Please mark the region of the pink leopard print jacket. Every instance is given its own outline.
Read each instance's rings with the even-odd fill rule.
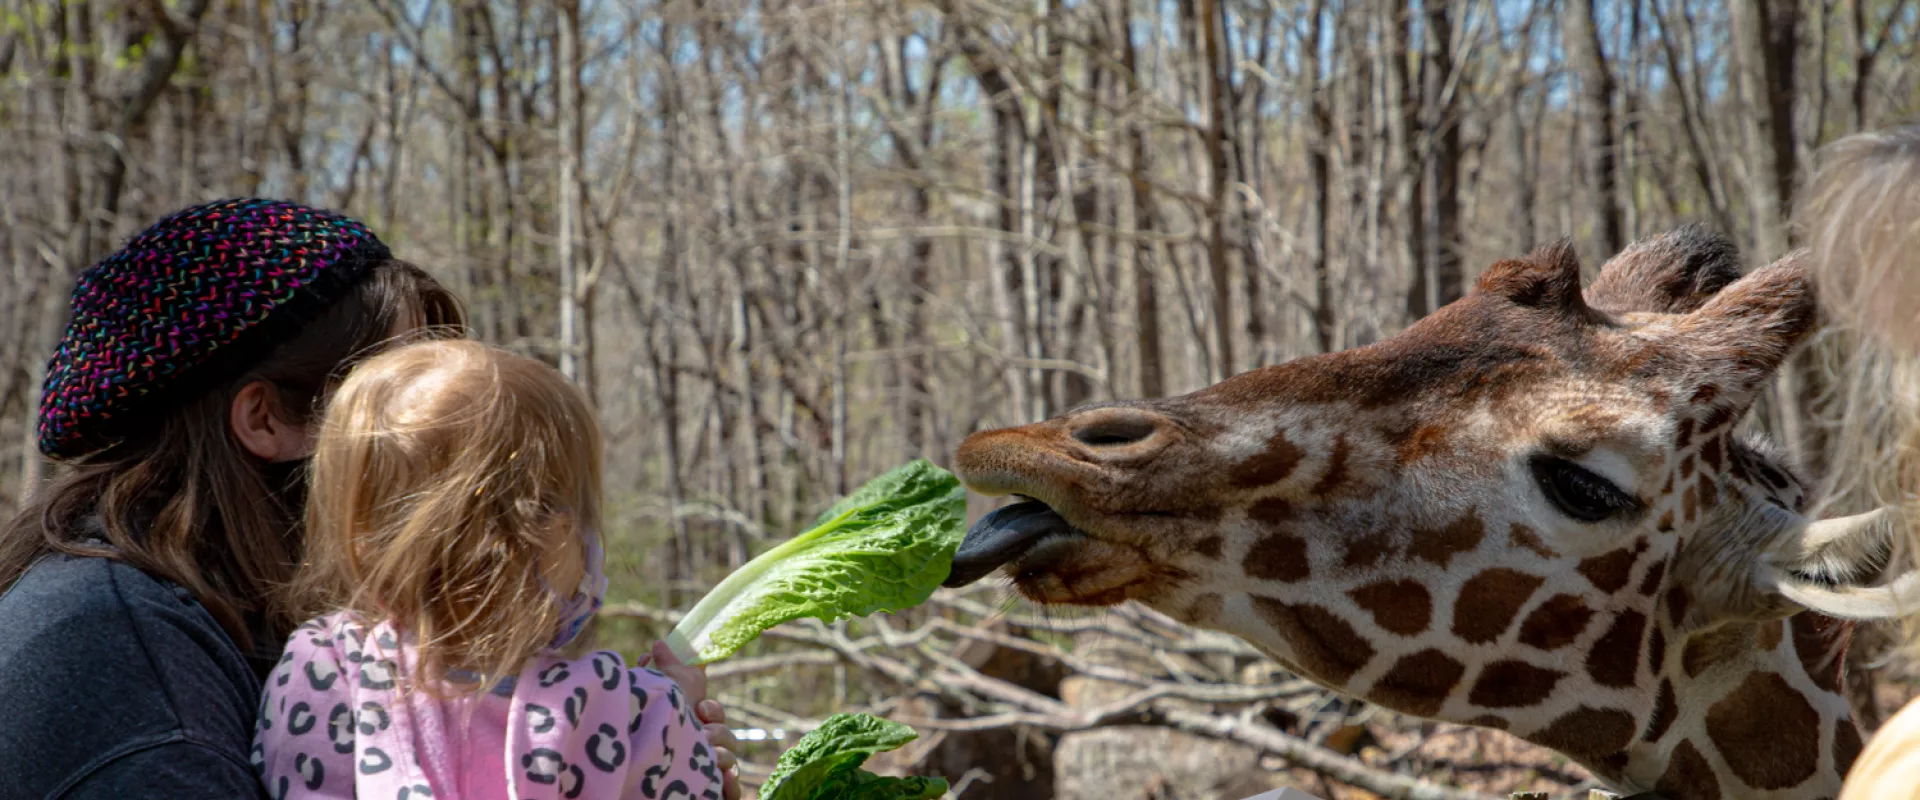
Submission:
[[[253,762],[274,798],[378,798],[382,800],[530,800],[534,798],[684,800],[718,800],[721,783],[708,738],[677,685],[653,669],[626,667],[620,655],[604,650],[574,661],[546,655],[531,661],[516,678],[485,694],[437,698],[420,691],[406,691],[399,675],[411,674],[416,655],[385,622],[370,628],[338,612],[302,625],[291,637],[280,663],[268,680],[256,728]]]

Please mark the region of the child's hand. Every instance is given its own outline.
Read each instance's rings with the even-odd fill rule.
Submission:
[[[741,790],[736,770],[737,758],[731,749],[738,745],[725,721],[725,712],[721,704],[707,698],[707,679],[704,666],[690,666],[679,660],[662,640],[655,644],[651,654],[640,662],[641,667],[652,661],[656,668],[675,682],[693,705],[697,716],[702,722],[714,750],[715,766],[723,775],[722,800],[740,800]]]

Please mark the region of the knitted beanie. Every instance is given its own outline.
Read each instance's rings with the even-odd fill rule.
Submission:
[[[133,424],[240,374],[341,298],[375,265],[391,254],[365,225],[340,215],[287,202],[250,198],[225,200],[185,209],[159,221],[81,275],[72,295],[73,316],[46,373],[38,430],[38,449],[55,459],[83,456],[113,444]]]

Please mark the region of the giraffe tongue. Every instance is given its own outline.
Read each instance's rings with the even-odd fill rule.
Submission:
[[[952,588],[966,586],[991,573],[1003,565],[1018,558],[1040,540],[1051,534],[1079,535],[1067,522],[1044,503],[1029,500],[999,509],[982,518],[968,532],[955,554],[950,573],[942,585]]]

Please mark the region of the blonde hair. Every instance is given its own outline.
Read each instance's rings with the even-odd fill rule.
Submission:
[[[406,345],[368,360],[351,373],[330,400],[318,434],[307,517],[307,559],[289,589],[295,605],[312,617],[344,608],[367,622],[388,621],[417,645],[419,675],[444,676],[456,670],[476,674],[480,682],[462,687],[475,692],[513,674],[552,641],[567,620],[569,600],[588,568],[587,551],[599,544],[601,436],[587,397],[553,369],[535,360],[469,341],[433,341]],[[444,680],[409,681],[432,692]]]
[[[1819,291],[1828,308],[1843,320],[1912,355],[1920,355],[1920,249],[1920,179],[1920,125],[1847,136],[1824,148],[1799,214],[1820,280]]]
[[[1920,487],[1920,182],[1920,126],[1847,136],[1824,148],[1796,220],[1805,235],[1822,306],[1829,313],[1831,343],[1816,350],[1834,396],[1819,423],[1833,431],[1828,487],[1837,510],[1859,511],[1883,504],[1915,509],[1914,490]],[[1844,800],[1910,795],[1920,764],[1914,756],[1920,737],[1920,706],[1910,705],[1881,728],[1847,776],[1841,795]],[[1896,542],[1895,569],[1909,567],[1920,552],[1920,532],[1910,527],[1908,536]],[[1920,627],[1909,619],[1906,631],[1909,641],[1920,639]]]
[[[1821,302],[1831,324],[1812,351],[1831,394],[1818,423],[1832,432],[1826,492],[1834,512],[1858,512],[1884,505],[1913,506],[1914,490],[1920,487],[1920,126],[1849,135],[1823,148],[1796,221],[1806,237]],[[1920,541],[1901,542],[1903,563],[1920,551]]]

